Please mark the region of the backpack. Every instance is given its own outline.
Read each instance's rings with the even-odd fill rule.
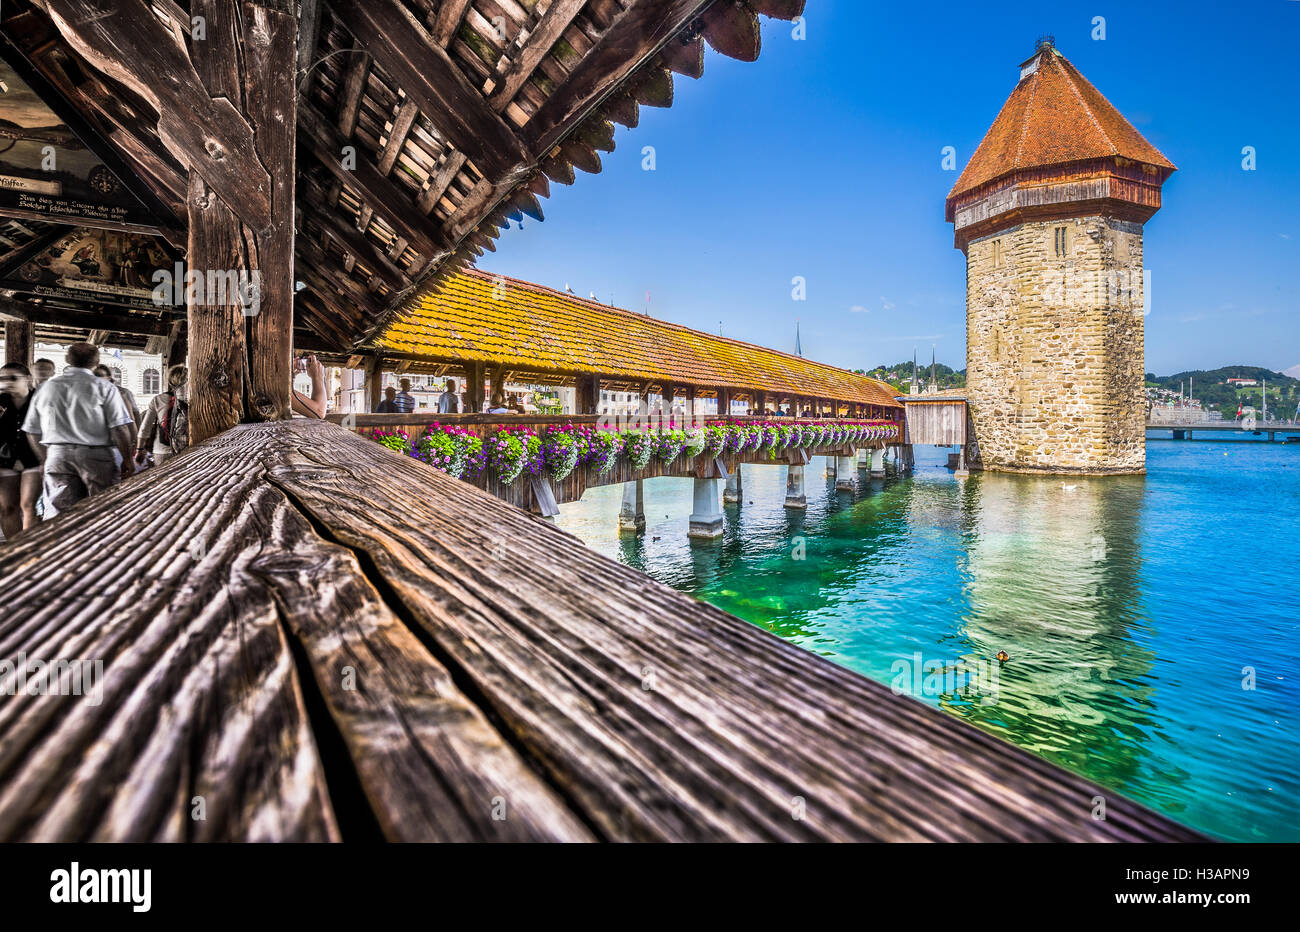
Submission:
[[[188,402],[177,398],[174,393],[170,393],[171,397],[165,414],[159,425],[163,442],[169,446],[174,453],[183,451],[188,445]]]

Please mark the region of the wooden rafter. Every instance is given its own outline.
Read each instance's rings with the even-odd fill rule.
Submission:
[[[465,153],[485,175],[502,180],[515,168],[532,160],[514,132],[484,99],[444,50],[398,0],[335,0],[334,8],[348,28],[386,71],[394,77],[454,148]]]
[[[489,106],[498,111],[504,110],[585,5],[586,0],[554,0],[529,34],[526,42],[518,51],[510,67],[501,77],[489,98]]]
[[[441,0],[437,12],[431,17],[430,30],[433,38],[441,47],[446,48],[458,30],[467,10],[470,5],[471,0]]]
[[[522,129],[521,134],[530,151],[538,155],[544,154],[576,127],[609,92],[635,71],[686,24],[710,6],[713,0],[634,0],[619,16],[596,44],[577,64],[565,80],[536,111]]]
[[[271,225],[271,178],[256,154],[252,129],[228,98],[212,96],[205,90],[186,49],[154,13],[146,0],[115,0],[111,17],[93,0],[34,0],[50,17],[63,37],[87,62],[145,99],[158,112],[158,134],[169,151],[193,172],[198,172],[252,230],[267,231]]]
[[[344,138],[351,138],[355,130],[362,100],[371,69],[371,57],[366,51],[358,46],[352,52],[346,69],[337,126]]]
[[[91,330],[95,329],[145,335],[167,335],[170,331],[171,323],[169,319],[156,316],[111,313],[100,310],[83,310],[39,305],[0,296],[0,313],[36,324]]]
[[[407,194],[385,177],[355,147],[355,166],[350,168],[345,165],[344,147],[353,145],[305,104],[298,111],[299,139],[339,181],[356,192],[363,201],[427,256],[432,257],[446,251],[444,239],[426,217],[418,212]]]

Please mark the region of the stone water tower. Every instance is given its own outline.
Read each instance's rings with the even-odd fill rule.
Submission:
[[[1016,87],[946,199],[946,218],[954,223],[955,243],[967,259],[967,394],[975,435],[974,467],[992,470],[1076,474],[1138,473],[1145,469],[1143,224],[1160,208],[1161,185],[1176,169],[1063,57],[1050,38],[1039,40],[1034,55],[1022,64]]]

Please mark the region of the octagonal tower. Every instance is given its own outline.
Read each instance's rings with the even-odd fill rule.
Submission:
[[[967,394],[976,435],[971,465],[991,470],[1077,474],[1136,473],[1145,469],[1143,224],[1160,208],[1161,185],[1176,170],[1046,38],[1021,66],[1019,82],[948,196],[945,212],[967,261]]]

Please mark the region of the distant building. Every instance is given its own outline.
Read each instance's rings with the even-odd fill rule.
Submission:
[[[148,354],[136,349],[119,349],[105,346],[101,348],[100,362],[112,371],[118,384],[128,389],[134,396],[138,408],[141,414],[154,396],[162,391],[165,368],[163,356],[155,354]],[[52,360],[55,364],[57,373],[67,368],[65,360],[68,345],[39,342],[34,347],[33,360],[44,358]],[[0,352],[3,352],[3,340],[0,340]]]
[[[1260,385],[1259,381],[1255,379],[1239,378],[1230,378],[1226,380],[1226,384],[1236,387],[1254,387]]]

